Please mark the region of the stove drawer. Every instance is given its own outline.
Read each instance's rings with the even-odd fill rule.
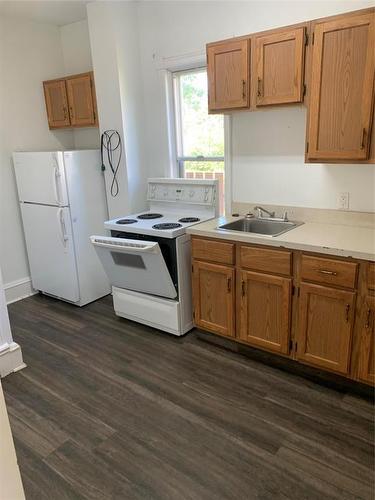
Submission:
[[[195,259],[219,263],[233,265],[235,262],[235,244],[210,239],[196,238],[192,238],[192,257]]]

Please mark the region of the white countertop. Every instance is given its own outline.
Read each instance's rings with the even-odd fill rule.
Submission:
[[[375,229],[355,226],[318,223],[307,222],[279,236],[273,237],[240,232],[217,229],[218,226],[243,218],[229,216],[204,222],[187,228],[187,233],[193,235],[250,243],[301,250],[345,257],[351,257],[364,260],[375,261]]]
[[[0,498],[4,500],[25,500],[23,488],[12,437],[4,398],[0,381]]]

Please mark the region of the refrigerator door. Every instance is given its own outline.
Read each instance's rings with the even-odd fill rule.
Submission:
[[[69,203],[66,185],[65,173],[62,152],[34,152],[28,153],[25,152],[21,153],[14,153],[13,158],[19,197],[19,200],[24,202],[58,206],[67,206]]]
[[[69,209],[67,208],[33,204],[21,203],[21,209],[33,287],[38,290],[72,302],[78,302],[80,298],[78,278],[76,266]]]
[[[75,252],[80,288],[80,304],[83,305],[111,292],[111,288],[107,276],[99,262],[94,248],[90,241],[90,235],[95,234],[100,234],[103,230],[104,221],[108,219],[104,180],[104,176],[101,170],[101,159],[99,150],[85,150],[83,151],[72,151],[64,152],[64,161],[66,180],[69,196],[69,206],[73,233]]]

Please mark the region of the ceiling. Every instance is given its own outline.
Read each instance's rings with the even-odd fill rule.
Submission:
[[[17,17],[43,23],[48,23],[60,26],[82,20],[87,18],[86,7],[90,0],[63,0],[50,0],[40,1],[28,0],[6,1],[0,0],[0,15]]]

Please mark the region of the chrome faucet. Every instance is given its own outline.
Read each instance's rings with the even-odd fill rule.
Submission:
[[[254,208],[258,213],[257,218],[262,219],[269,219],[275,221],[281,221],[288,222],[288,218],[286,210],[285,212],[284,212],[282,217],[275,217],[275,212],[271,212],[260,206],[255,206]],[[268,217],[263,217],[263,213],[269,214],[268,215]]]
[[[270,218],[274,218],[275,216],[275,212],[271,212],[260,206],[256,206],[255,205],[254,210],[258,211],[258,218],[263,218],[262,212],[263,213],[267,213]]]

